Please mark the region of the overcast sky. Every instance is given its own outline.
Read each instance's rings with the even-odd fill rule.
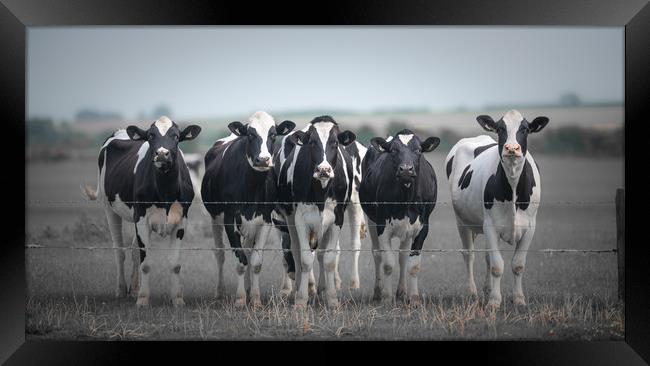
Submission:
[[[360,112],[397,107],[424,107],[436,110],[459,107],[480,108],[487,104],[556,102],[563,93],[574,92],[584,101],[623,101],[624,73],[624,28],[546,27],[273,27],[139,27],[29,27],[28,32],[28,116],[71,120],[82,107],[119,113],[128,118],[150,113],[157,104],[165,103],[171,107],[174,118],[210,117],[246,114],[256,110],[282,111],[319,108],[352,109]]]

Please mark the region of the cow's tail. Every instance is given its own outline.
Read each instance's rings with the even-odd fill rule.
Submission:
[[[80,188],[84,197],[89,200],[93,201],[97,199],[97,191],[94,191],[89,185],[85,184],[81,185],[80,184]]]

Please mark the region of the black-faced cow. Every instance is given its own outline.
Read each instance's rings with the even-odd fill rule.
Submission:
[[[350,230],[351,248],[353,251],[350,285],[350,289],[360,289],[359,269],[358,265],[361,245],[361,240],[365,237],[367,230],[359,198],[359,187],[362,175],[361,168],[361,163],[367,151],[366,147],[357,141],[344,147],[344,148],[350,156],[353,168],[353,187],[349,203],[346,210],[346,214]],[[295,279],[295,264],[293,256],[290,252],[285,252],[284,257],[283,264],[285,268],[283,275],[281,294],[287,295],[291,292],[293,285],[292,279]],[[286,224],[281,218],[276,218],[274,222],[281,232],[282,248],[289,251],[291,242]],[[337,290],[340,290],[341,283],[339,265],[340,252],[338,252],[336,257],[335,274],[335,285]],[[319,278],[319,289],[324,291],[324,275],[321,267],[321,274]],[[312,271],[309,278],[310,289],[314,292],[315,278]],[[340,251],[340,242],[337,242],[337,251]]]
[[[89,187],[85,187],[86,193],[90,198],[100,200],[104,205],[114,248],[123,248],[122,231],[122,220],[135,223],[134,248],[136,243],[140,249],[139,259],[135,259],[139,264],[139,287],[137,281],[137,275],[132,277],[132,294],[138,286],[137,305],[141,306],[148,305],[150,296],[149,277],[151,269],[150,258],[146,257],[146,250],[152,246],[152,231],[167,239],[172,249],[170,257],[171,267],[171,298],[175,306],[183,306],[182,289],[179,276],[181,268],[179,263],[180,249],[186,226],[187,213],[194,196],[191,179],[181,151],[178,147],[179,142],[195,139],[201,131],[200,127],[191,124],[182,131],[178,125],[167,117],[163,116],[156,121],[146,130],[133,126],[117,131],[105,141],[100,151],[98,162],[99,167],[97,192],[93,192]],[[115,255],[117,266],[117,296],[125,296],[127,291],[123,270],[125,253],[121,250],[116,250]]]
[[[276,126],[274,119],[268,113],[259,111],[251,116],[247,124],[232,122],[228,126],[232,134],[228,137],[216,141],[205,157],[206,170],[203,178],[201,191],[204,204],[211,217],[215,247],[219,249],[223,249],[223,231],[225,230],[230,246],[235,249],[236,268],[238,279],[236,306],[241,307],[246,304],[246,287],[250,287],[250,299],[253,306],[260,305],[259,275],[262,267],[262,252],[272,226],[271,215],[273,207],[275,184],[269,174],[273,166],[271,153],[276,136],[285,134],[293,130],[295,124],[290,121],[285,121]],[[217,250],[215,254],[218,266],[217,295],[222,295],[224,290],[223,277],[224,250]]]
[[[420,253],[429,230],[429,218],[435,206],[437,195],[437,183],[434,169],[421,153],[433,151],[440,144],[440,138],[430,137],[423,141],[410,130],[404,129],[391,138],[386,139],[379,137],[373,139],[362,164],[363,176],[360,187],[359,195],[363,210],[368,220],[368,229],[372,243],[375,266],[375,279],[374,298],[391,303],[393,299],[391,274],[394,266],[394,259],[391,249],[391,238],[400,238],[400,251],[399,255],[400,273],[396,295],[399,300],[408,296],[408,300],[415,303],[419,301],[417,278],[420,267]]]
[[[344,220],[344,214],[352,193],[353,173],[352,161],[349,154],[343,147],[355,141],[354,133],[347,131],[341,132],[336,121],[331,116],[322,116],[314,119],[304,128],[289,135],[274,153],[275,166],[274,171],[277,187],[278,201],[283,202],[275,207],[283,218],[289,232],[292,254],[295,259],[296,275],[296,284],[295,307],[304,307],[308,299],[308,289],[309,277],[313,266],[314,250],[318,248],[318,256],[327,303],[331,307],[339,306],[336,290],[335,272],[338,240]]]
[[[516,247],[512,262],[512,270],[515,279],[514,294],[514,303],[520,305],[526,304],[522,286],[522,279],[527,255],[535,230],[537,209],[540,201],[541,184],[538,168],[527,146],[527,134],[540,132],[550,120],[546,117],[537,117],[530,123],[517,110],[511,110],[495,123],[491,117],[483,115],[477,117],[478,123],[487,131],[497,133],[498,142],[485,135],[462,139],[453,146],[446,159],[446,167],[457,224],[463,247],[472,251],[474,240],[477,234],[485,234],[487,246],[486,259],[488,268],[484,290],[489,298],[488,305],[499,308],[501,301],[500,281],[504,268],[504,262],[498,248],[499,238]],[[469,292],[476,296],[476,287],[473,276],[474,253],[470,251],[463,254],[469,275]]]

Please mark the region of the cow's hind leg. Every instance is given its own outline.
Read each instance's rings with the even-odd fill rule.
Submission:
[[[122,218],[118,215],[108,208],[105,209],[105,210],[114,251],[117,275],[117,286],[115,292],[115,296],[121,298],[126,297],[127,291],[126,283],[124,273],[124,266],[125,254],[123,248],[122,223]]]
[[[291,252],[291,241],[288,232],[279,231],[281,238],[283,253],[283,264],[285,271],[283,275],[282,287],[279,293],[283,296],[289,296],[292,290],[293,285],[291,275],[295,280],[295,271],[296,273],[294,258]]]
[[[471,296],[476,297],[477,295],[477,290],[474,278],[474,274],[473,269],[474,265],[475,255],[473,251],[474,247],[474,235],[469,227],[463,225],[459,222],[457,227],[460,237],[464,251],[462,253],[463,257],[466,267],[468,275],[468,286],[469,292]]]
[[[368,230],[370,235],[372,246],[372,250],[373,258],[375,266],[375,279],[373,299],[376,301],[381,300],[381,292],[383,285],[383,278],[381,270],[381,253],[379,250],[379,242],[376,225],[372,221],[368,220],[369,224]]]
[[[137,296],[139,289],[139,275],[140,253],[140,249],[138,243],[137,235],[134,234],[130,252],[132,256],[132,261],[131,282],[129,290],[130,295],[137,298]]]
[[[515,305],[526,305],[526,302],[522,286],[522,279],[525,267],[527,252],[532,241],[535,229],[534,225],[525,233],[517,244],[512,261],[512,271],[514,275],[514,284],[513,301]]]

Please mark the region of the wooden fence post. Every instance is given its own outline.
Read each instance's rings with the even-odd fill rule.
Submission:
[[[616,210],[617,232],[617,248],[618,270],[618,296],[619,300],[625,300],[625,189],[619,188],[616,192]]]

